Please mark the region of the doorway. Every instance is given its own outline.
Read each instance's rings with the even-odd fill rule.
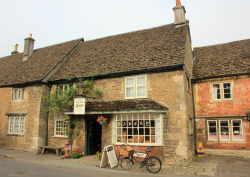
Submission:
[[[97,151],[101,152],[101,148],[102,134],[102,126],[95,120],[97,119],[91,119],[87,120],[86,118],[86,155],[92,155],[96,154]]]

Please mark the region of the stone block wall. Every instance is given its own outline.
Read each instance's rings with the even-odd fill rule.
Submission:
[[[40,123],[42,123],[44,119],[44,115],[41,111],[42,96],[45,88],[44,85],[37,84],[24,87],[24,100],[20,101],[14,100],[12,98],[12,87],[0,88],[1,102],[0,106],[1,113],[0,111],[1,124],[0,137],[1,141],[0,145],[7,148],[16,149],[37,153],[39,150],[39,141],[44,141],[40,139],[40,131],[42,131],[41,126],[40,128]],[[12,134],[8,134],[9,119],[7,114],[26,114],[24,117],[24,121],[25,126],[24,135]]]

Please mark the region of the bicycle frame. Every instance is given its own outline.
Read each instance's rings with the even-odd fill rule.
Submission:
[[[136,152],[135,149],[134,147],[134,151],[130,157],[130,160],[134,163],[135,160],[139,165],[140,163],[140,166],[141,168],[145,166],[145,165],[144,161],[145,163],[149,157],[149,153],[147,152],[148,153],[142,152]],[[146,154],[146,157],[144,157],[142,162],[138,161],[134,156],[135,153],[141,153]],[[142,157],[137,157],[140,158]]]

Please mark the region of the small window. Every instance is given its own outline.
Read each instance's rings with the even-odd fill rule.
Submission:
[[[213,100],[224,100],[231,99],[232,97],[232,90],[231,83],[223,83],[219,84],[213,84],[212,88],[213,92],[212,90],[213,94]]]
[[[243,140],[242,125],[242,120],[232,120],[231,126],[232,125],[233,140]]]
[[[125,78],[125,97],[128,98],[143,98],[147,97],[147,88],[146,86],[147,82],[147,78],[144,74],[143,76],[139,76],[129,77]]]
[[[68,124],[64,121],[62,120],[64,119],[57,119],[55,120],[54,129],[54,136],[61,137],[66,137],[68,136],[69,124]]]
[[[72,85],[70,84],[61,84],[57,86],[57,92],[59,95],[63,95],[63,93],[66,93]]]
[[[24,98],[24,88],[13,88],[13,100],[23,100]]]
[[[218,139],[217,132],[217,121],[211,121],[213,120],[210,121],[209,119],[208,124],[208,140],[217,140]]]
[[[220,140],[230,140],[229,127],[229,121],[227,120],[223,121],[225,120],[220,120],[219,123],[220,121],[219,127],[220,125]]]
[[[24,117],[17,116],[13,117],[15,116],[11,116],[10,118],[9,116],[9,120],[8,133],[11,134],[19,134],[23,135],[24,133]]]

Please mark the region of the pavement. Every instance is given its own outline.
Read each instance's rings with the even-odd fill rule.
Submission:
[[[208,156],[206,155],[202,157],[196,157],[190,165],[186,167],[178,166],[170,166],[163,164],[160,172],[155,175],[159,176],[165,175],[176,176],[211,176],[242,177],[250,177],[250,159],[248,158],[225,157],[215,156]],[[52,165],[60,167],[66,167],[86,169],[100,170],[107,170],[115,172],[128,173],[131,175],[131,173],[137,174],[140,173],[145,173],[150,174],[145,168],[141,168],[136,163],[130,170],[125,170],[120,167],[111,169],[109,165],[104,168],[100,168],[100,161],[96,155],[83,157],[78,159],[65,159],[64,156],[58,156],[54,153],[50,153],[45,155],[36,154],[15,150],[0,148],[0,156],[8,158],[14,158],[40,164],[48,165]]]

